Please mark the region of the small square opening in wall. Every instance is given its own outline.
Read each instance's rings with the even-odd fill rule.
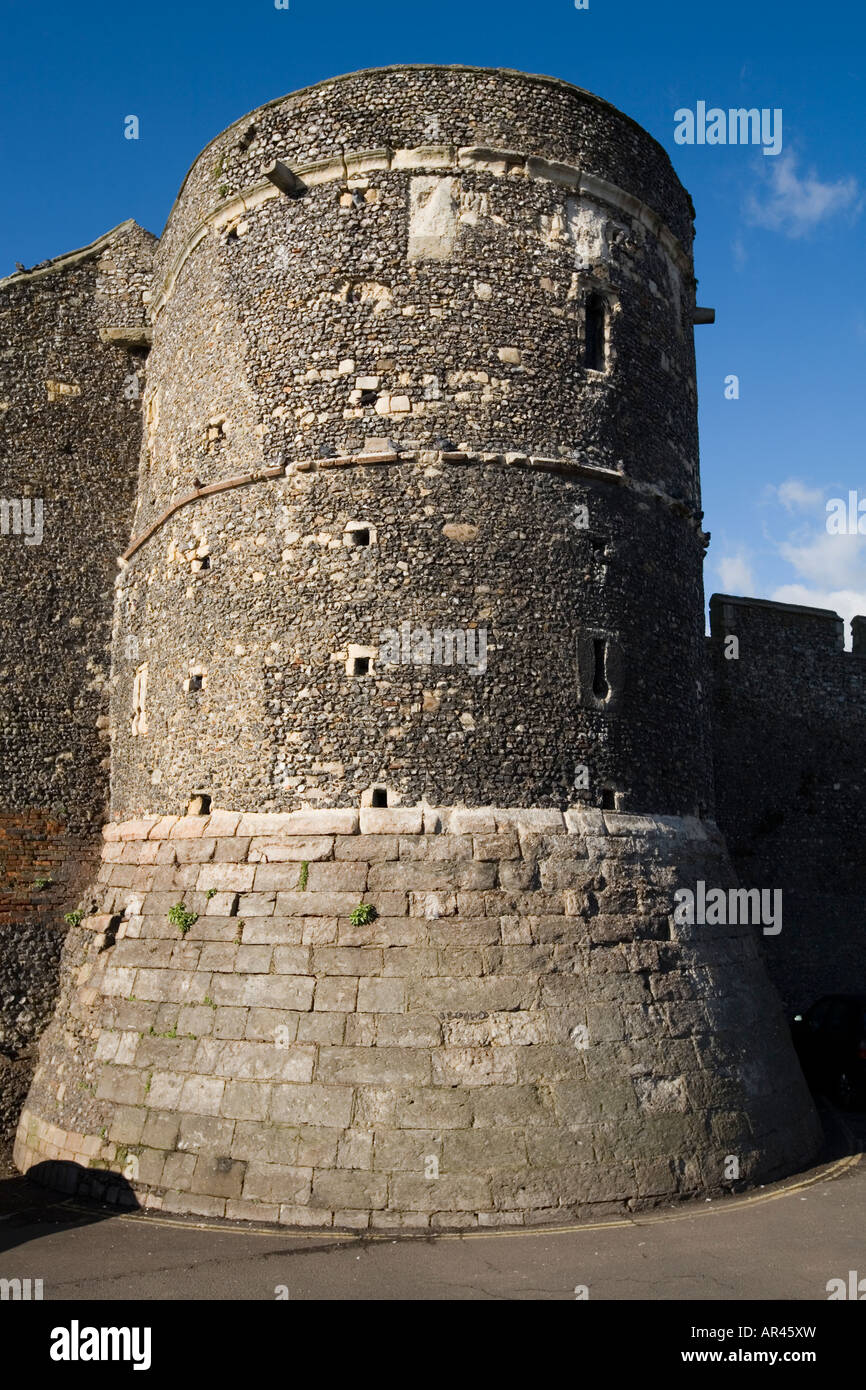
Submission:
[[[616,810],[616,794],[613,788],[607,787],[601,788],[601,809],[613,811]]]
[[[347,651],[346,670],[347,675],[351,677],[361,677],[373,675],[373,664],[379,652],[376,648],[350,644]]]
[[[387,808],[388,804],[388,793],[386,787],[374,787],[372,790],[370,805],[374,808]]]
[[[349,548],[365,548],[376,544],[376,529],[369,524],[362,522],[349,522],[343,531],[343,544]]]
[[[189,677],[187,684],[187,686],[189,693],[199,693],[203,688],[203,676],[199,674],[194,674]]]
[[[211,814],[211,795],[204,793],[193,793],[189,802],[186,814],[189,816],[206,816]]]

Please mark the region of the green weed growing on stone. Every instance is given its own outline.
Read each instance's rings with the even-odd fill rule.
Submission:
[[[169,911],[168,918],[170,923],[178,928],[181,936],[185,936],[198,919],[198,914],[187,909],[183,902],[174,905]]]
[[[52,877],[40,877],[34,881],[33,888],[40,891],[52,885],[53,881]]]
[[[80,924],[84,917],[83,911],[79,910],[75,910],[65,914],[64,919],[69,926],[76,929]]]
[[[350,921],[353,926],[363,926],[375,921],[378,915],[377,910],[374,906],[361,902],[352,912],[350,916]]]
[[[217,894],[219,890],[213,886],[212,888],[208,889],[206,893],[206,899],[211,900]]]
[[[309,861],[303,860],[300,866],[300,871],[298,883],[298,887],[300,891],[306,890],[308,882],[309,872]]]
[[[216,1005],[212,998],[208,995],[205,995],[203,1002],[205,1006],[207,1006],[215,1010],[216,1009]]]

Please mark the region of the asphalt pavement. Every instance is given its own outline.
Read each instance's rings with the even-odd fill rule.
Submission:
[[[41,1279],[44,1300],[575,1300],[828,1300],[828,1281],[866,1275],[866,1173],[866,1118],[828,1113],[829,1161],[784,1183],[716,1201],[699,1201],[629,1218],[535,1230],[408,1236],[323,1234],[132,1213],[125,1215],[47,1194],[9,1171],[0,1185],[0,1278]]]

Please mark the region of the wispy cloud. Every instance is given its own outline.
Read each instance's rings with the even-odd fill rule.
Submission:
[[[860,590],[846,589],[825,590],[797,584],[790,584],[777,587],[770,596],[774,601],[819,608],[828,609],[836,613],[845,620],[846,628],[850,629],[850,622],[853,617],[866,614],[866,588]]]
[[[822,588],[837,588],[866,589],[866,536],[830,534],[825,529],[802,541],[790,540],[781,543],[778,548],[780,554],[794,569],[797,575]]]
[[[777,487],[772,487],[772,492],[785,509],[790,512],[797,510],[802,511],[816,511],[820,509],[823,515],[824,492],[819,488],[810,488],[797,479],[789,478]]]
[[[755,552],[746,545],[732,547],[713,566],[723,592],[745,596],[768,597],[776,601],[836,611],[849,625],[852,617],[866,614],[866,535],[829,533],[827,529],[826,490],[808,485],[800,479],[788,478],[779,484],[767,485],[760,494],[760,501],[778,508],[777,521],[781,523],[775,536],[771,526],[763,526],[764,544]],[[755,579],[755,560],[760,555],[762,572],[774,553],[776,562],[775,586]]]
[[[797,167],[797,156],[790,151],[770,163],[769,168],[761,170],[761,187],[748,197],[745,208],[746,218],[751,224],[778,231],[792,238],[805,236],[830,219],[844,213],[855,217],[862,207],[862,195],[857,179],[853,176],[825,183],[813,170],[800,176]]]
[[[778,546],[779,555],[794,569],[798,581],[777,586],[771,597],[778,601],[834,610],[849,623],[852,617],[866,614],[866,535],[832,535],[822,529],[801,540],[789,539]]]
[[[741,549],[738,553],[721,557],[715,566],[723,592],[745,596],[754,594],[755,582],[752,563]]]

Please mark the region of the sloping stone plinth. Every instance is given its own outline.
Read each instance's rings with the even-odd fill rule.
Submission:
[[[59,1009],[40,1046],[40,1063],[18,1133],[15,1162],[52,1182],[166,1210],[326,1227],[455,1227],[536,1224],[635,1208],[731,1186],[734,1158],[743,1182],[772,1180],[808,1163],[820,1142],[817,1121],[793,1054],[781,1008],[763,970],[755,926],[683,926],[672,921],[675,888],[734,883],[723,843],[713,825],[695,820],[583,811],[398,809],[150,819],[107,827],[95,912],[69,934]],[[168,914],[178,903],[195,918],[184,933]],[[352,913],[363,902],[377,909],[374,920],[353,926]]]

